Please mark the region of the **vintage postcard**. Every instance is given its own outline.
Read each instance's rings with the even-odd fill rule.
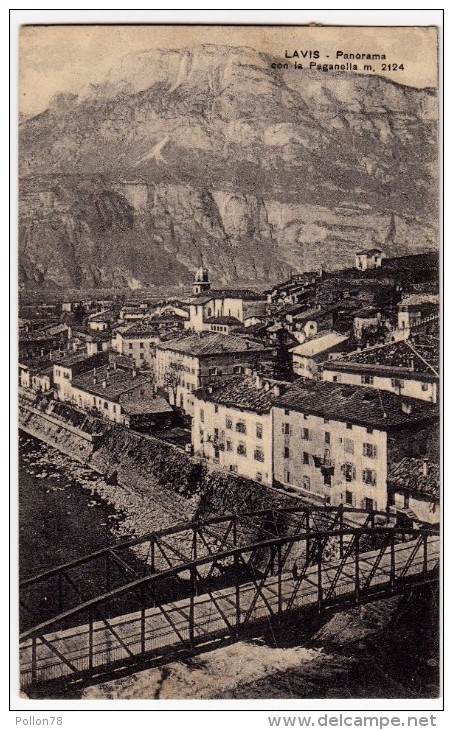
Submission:
[[[19,666],[21,697],[33,699],[427,699],[440,697],[439,564],[440,559],[439,354],[439,149],[438,28],[432,27],[117,25],[24,25],[19,37],[19,617]]]

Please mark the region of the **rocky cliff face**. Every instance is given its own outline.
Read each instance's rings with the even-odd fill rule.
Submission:
[[[374,244],[395,255],[437,247],[436,125],[437,107],[435,92],[399,86],[380,77],[271,69],[272,59],[251,49],[204,46],[187,49],[130,54],[108,74],[104,84],[86,89],[82,95],[58,95],[44,113],[23,122],[20,129],[20,274],[28,286],[132,286],[189,281],[201,253],[217,281],[271,281],[283,276],[291,269],[348,266],[357,247]]]

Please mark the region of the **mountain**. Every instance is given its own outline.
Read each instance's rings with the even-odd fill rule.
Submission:
[[[20,123],[19,271],[24,285],[52,287],[132,286],[189,282],[201,255],[217,282],[261,282],[280,279],[292,269],[334,268],[350,265],[357,247],[380,245],[388,255],[401,255],[437,248],[437,98],[434,90],[406,87],[377,76],[303,70],[272,70],[273,58],[250,48],[205,45],[175,50],[153,50],[126,55],[101,84],[92,85],[77,94],[57,94],[46,111]]]

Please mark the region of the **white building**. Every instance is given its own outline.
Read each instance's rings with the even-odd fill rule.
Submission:
[[[365,271],[380,268],[382,264],[383,253],[381,249],[377,248],[371,248],[373,249],[364,250],[357,252],[355,256],[355,267],[361,271]]]
[[[414,344],[406,340],[368,348],[325,362],[323,366],[322,380],[351,385],[370,387],[408,397],[421,399],[433,403],[437,403],[439,375],[438,367],[439,345],[433,338],[425,337],[425,341]]]
[[[386,392],[381,393],[370,388],[359,388],[331,383],[298,380],[273,404],[274,462],[274,478],[278,482],[289,486],[307,497],[331,504],[345,504],[369,510],[385,510],[387,506],[387,470],[411,449],[417,449],[428,437],[430,424],[438,422],[438,409],[433,405],[412,399],[404,399]]]
[[[131,357],[138,368],[147,367],[153,367],[155,358],[155,346],[160,340],[160,335],[154,327],[143,322],[117,328],[114,336],[112,339],[112,349],[121,354]]]
[[[194,400],[193,392],[210,380],[227,375],[244,373],[246,367],[256,367],[259,362],[272,362],[274,350],[266,349],[263,345],[238,336],[207,332],[181,338],[162,342],[156,346],[155,372],[157,385],[167,391],[171,403],[178,406],[186,413],[193,415]]]
[[[212,464],[250,479],[272,486],[273,478],[272,419],[272,403],[276,396],[280,394],[284,385],[275,381],[264,380],[258,375],[244,377],[239,375],[223,378],[222,382],[209,385],[195,392],[194,397],[194,415],[192,423],[192,443],[195,454],[201,456]]]
[[[290,349],[292,355],[293,371],[301,377],[312,379],[313,378],[318,378],[321,370],[320,365],[328,359],[330,354],[339,351],[344,347],[348,340],[348,336],[332,331],[319,333],[318,336],[308,340]]]

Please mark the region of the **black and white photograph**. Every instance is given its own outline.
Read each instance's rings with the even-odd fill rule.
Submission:
[[[405,26],[22,24],[18,40],[18,371],[18,648],[19,696],[25,700],[429,700],[441,697],[440,564],[440,314],[439,27]]]

